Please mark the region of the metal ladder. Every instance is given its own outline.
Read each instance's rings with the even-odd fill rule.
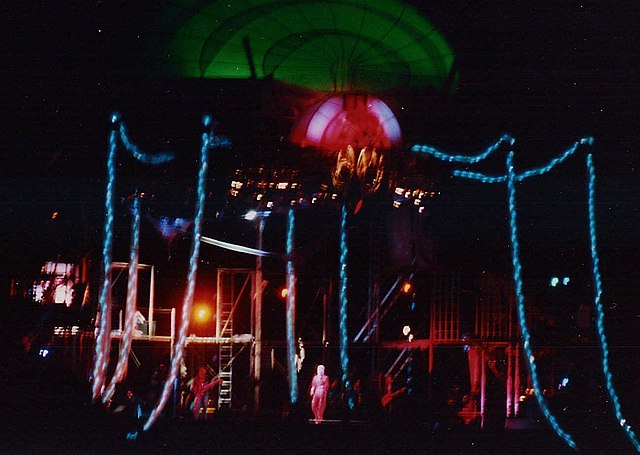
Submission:
[[[221,380],[218,397],[218,409],[230,408],[232,404],[233,368],[233,362],[236,351],[232,338],[234,334],[234,313],[238,304],[241,300],[246,303],[247,299],[250,299],[253,292],[253,271],[248,269],[231,269],[219,268],[217,276],[217,300],[216,337],[230,340],[219,344],[219,362],[218,366],[219,376]]]
[[[217,277],[217,304],[216,337],[230,338],[233,334],[233,314],[232,310],[234,301],[234,273],[227,273],[227,269],[219,269]],[[223,343],[219,345],[219,367],[218,365],[219,376],[222,381],[219,386],[218,403],[218,409],[227,408],[231,407],[232,394],[233,358],[233,343]]]

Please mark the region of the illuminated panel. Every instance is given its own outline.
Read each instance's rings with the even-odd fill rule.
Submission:
[[[269,78],[325,92],[360,90],[374,92],[391,88],[408,86],[452,90],[457,82],[453,51],[444,38],[424,16],[408,4],[397,0],[335,0],[329,1],[305,0],[293,2],[286,0],[245,0],[241,2],[216,1],[198,2],[185,0],[170,3],[153,35],[153,48],[158,49],[156,65],[165,75],[192,78]]]
[[[342,110],[342,100],[338,97],[333,97],[322,103],[319,108],[317,108],[309,121],[304,140],[304,145],[315,145],[321,143],[324,133],[327,127],[331,122]]]
[[[294,126],[290,138],[292,142],[303,147],[310,146],[334,152],[350,145],[357,149],[365,147],[384,149],[400,147],[402,142],[400,127],[390,108],[383,101],[370,95],[359,93],[345,93],[332,96],[304,112]]]
[[[386,137],[393,143],[401,143],[401,130],[398,122],[390,108],[383,102],[379,99],[370,97],[369,103],[370,105],[370,110],[376,115],[384,131]]]

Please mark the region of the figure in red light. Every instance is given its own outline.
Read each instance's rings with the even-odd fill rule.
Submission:
[[[191,387],[191,391],[194,393],[193,414],[194,419],[206,418],[206,414],[209,395],[209,390],[222,381],[220,378],[209,381],[207,379],[207,372],[205,367],[200,367],[197,375],[193,380]],[[201,418],[201,411],[203,411],[203,415]]]
[[[311,402],[311,407],[314,414],[315,422],[318,423],[323,420],[329,388],[329,379],[327,375],[325,375],[325,369],[324,365],[318,365],[317,370],[317,374],[313,377],[310,390]]]

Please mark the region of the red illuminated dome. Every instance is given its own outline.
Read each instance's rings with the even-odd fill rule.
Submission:
[[[303,147],[309,146],[331,151],[337,151],[350,145],[357,149],[367,147],[381,150],[401,147],[401,134],[400,127],[392,111],[384,102],[372,95],[359,93],[344,93],[334,95],[313,106],[303,113],[294,126],[291,135],[291,141]]]

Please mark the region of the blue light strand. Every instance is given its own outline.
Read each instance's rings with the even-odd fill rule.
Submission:
[[[516,175],[515,179],[517,183],[531,177],[541,175],[550,171],[565,161],[570,156],[576,152],[580,145],[593,145],[593,137],[585,137],[576,142],[575,144],[556,157],[550,160],[547,165],[525,171]],[[453,176],[478,180],[484,183],[497,183],[504,182],[508,179],[506,175],[498,176],[489,176],[481,173],[458,170],[453,170]]]
[[[577,449],[577,445],[571,436],[560,427],[550,410],[543,396],[538,377],[535,360],[530,343],[530,334],[528,328],[525,310],[524,294],[522,290],[523,286],[521,272],[522,268],[519,258],[519,244],[517,230],[516,193],[515,185],[516,181],[516,175],[513,166],[513,151],[510,151],[507,156],[506,164],[507,168],[507,177],[509,216],[509,222],[510,228],[513,275],[517,301],[517,308],[522,337],[525,356],[527,358],[533,387],[539,406],[545,417],[552,427],[556,434],[560,437],[573,449]]]
[[[501,146],[504,143],[508,143],[513,144],[513,138],[508,135],[503,135],[497,142],[489,147],[483,152],[477,155],[469,156],[471,155],[455,155],[446,153],[437,149],[437,148],[427,145],[414,145],[411,149],[412,152],[429,154],[443,161],[471,164],[473,164],[485,159]]]
[[[458,177],[470,179],[477,180],[483,183],[502,183],[507,181],[507,175],[497,176],[489,176],[481,173],[459,170],[453,170],[453,176]]]
[[[593,142],[593,138],[582,138],[569,148],[557,157],[550,160],[550,162],[545,166],[544,166],[526,171],[517,176],[516,178],[518,182],[530,177],[540,175],[549,172],[554,168],[565,161],[569,156],[573,155],[581,144],[587,144],[591,145]]]
[[[116,124],[119,120],[118,114],[112,114],[111,118],[112,124],[112,130],[110,134],[107,164],[107,179],[105,205],[104,237],[102,250],[103,264],[103,277],[99,297],[100,321],[95,346],[94,366],[92,374],[92,401],[96,401],[100,395],[104,384],[110,349],[111,313],[111,282],[112,254],[114,211],[113,203],[115,182],[115,158],[117,137]]]
[[[107,403],[112,397],[115,391],[116,384],[122,381],[126,374],[127,369],[135,322],[135,317],[137,302],[138,276],[139,250],[140,224],[140,218],[139,198],[136,194],[133,200],[132,209],[132,235],[129,258],[127,292],[125,318],[125,324],[121,342],[118,360],[114,374],[102,398],[103,403]]]
[[[288,211],[286,251],[287,257],[287,264],[286,268],[287,274],[286,324],[288,361],[289,379],[290,403],[294,405],[297,401],[298,389],[297,379],[296,356],[295,323],[296,313],[296,282],[295,267],[293,259],[294,251],[294,238],[295,216],[293,207],[290,207]]]
[[[592,267],[594,287],[594,304],[596,312],[597,330],[600,341],[602,360],[602,367],[608,393],[611,399],[613,405],[616,418],[618,422],[624,430],[626,435],[634,446],[637,452],[640,452],[640,444],[635,434],[624,418],[618,396],[613,383],[613,377],[609,367],[609,354],[604,325],[604,311],[601,299],[602,291],[601,275],[599,268],[599,256],[597,250],[597,241],[595,213],[595,172],[592,154],[587,154],[587,160],[588,182],[588,204],[589,226],[590,246],[592,262]]]
[[[200,167],[198,175],[197,197],[196,214],[194,218],[194,225],[193,238],[187,280],[187,286],[182,305],[182,319],[178,339],[175,345],[170,369],[160,398],[143,427],[144,432],[149,430],[164,408],[173,390],[174,385],[184,353],[192,308],[200,246],[202,221],[204,216],[206,189],[206,179],[208,164],[208,152],[213,134],[205,131],[202,135],[202,144],[200,154]],[[211,123],[211,117],[207,115],[203,119],[203,125],[206,129]]]
[[[125,125],[120,121],[119,129],[121,141],[125,147],[134,157],[136,159],[142,163],[147,164],[163,164],[173,160],[175,156],[171,153],[167,152],[155,155],[144,153],[134,144],[130,140],[126,132]]]
[[[340,236],[340,282],[339,297],[340,301],[339,316],[340,344],[340,354],[342,373],[342,380],[345,392],[350,390],[349,375],[348,339],[347,322],[348,296],[347,288],[348,284],[347,264],[348,256],[347,231],[347,209],[346,204],[343,204],[341,213]],[[353,410],[355,404],[352,396],[349,392],[347,405]]]

